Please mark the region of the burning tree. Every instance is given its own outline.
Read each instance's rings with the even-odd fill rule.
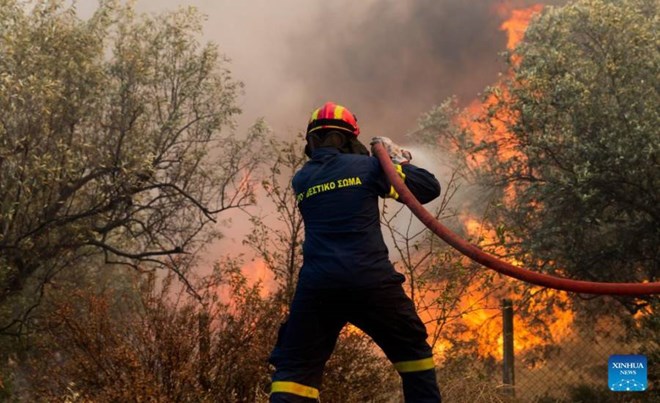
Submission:
[[[585,280],[630,282],[657,281],[659,232],[657,190],[660,180],[658,165],[658,147],[660,136],[657,127],[659,109],[657,65],[660,60],[656,39],[658,29],[657,4],[651,1],[610,1],[584,0],[559,8],[549,7],[533,19],[522,42],[512,41],[508,55],[510,70],[499,83],[488,90],[482,102],[475,102],[465,110],[459,110],[454,99],[447,101],[424,116],[417,137],[444,149],[457,158],[457,165],[463,174],[487,192],[484,223],[480,224],[471,218],[466,219],[466,229],[478,227],[485,241],[482,246],[509,261],[532,269]],[[633,318],[606,304],[588,304],[564,294],[512,282],[507,286],[530,329],[556,342],[568,333],[577,332],[576,324],[596,328],[594,317],[618,315],[625,321]],[[651,296],[617,299],[629,314],[644,313],[646,318],[627,327],[629,333],[652,334],[657,318],[657,309]],[[574,312],[579,307],[588,307],[590,320],[574,322]],[[531,333],[529,347],[541,347],[545,344]],[[657,356],[657,344],[652,342],[644,349]],[[542,362],[547,355],[541,350],[537,357]],[[503,27],[513,29],[520,26],[511,22]],[[554,321],[555,328],[544,319],[562,318]],[[534,14],[518,12],[519,17]]]
[[[397,229],[392,223],[400,211],[396,210],[392,215],[383,217],[400,258],[399,264],[407,275],[409,288],[427,322],[432,342],[439,357],[455,354],[472,354],[487,360],[498,360],[502,358],[501,337],[500,298],[517,298],[518,305],[529,306],[527,302],[533,297],[536,302],[528,317],[517,322],[518,341],[516,347],[518,351],[527,351],[562,336],[566,323],[572,321],[572,314],[565,308],[566,298],[538,288],[521,288],[514,294],[516,283],[484,269],[446,247],[427,232]],[[464,151],[467,145],[475,143],[475,137],[486,137],[483,131],[471,130],[472,121],[466,118],[467,113],[459,109],[455,99],[449,99],[420,119],[421,129],[413,133],[413,138],[435,153],[442,154],[442,160],[455,167],[445,186],[444,198],[435,216],[458,229],[475,244],[516,264],[522,263],[513,252],[502,246],[503,228],[496,228],[489,223],[488,216],[471,209],[476,203],[467,200],[481,196],[462,191],[458,193],[458,187],[471,177],[472,171],[486,160],[480,155],[469,155]],[[541,9],[537,5],[528,9],[516,10],[497,10],[509,18],[501,25],[509,34],[509,45],[519,41],[530,18]],[[468,111],[476,110],[482,104],[475,102]],[[496,138],[503,139],[507,134],[499,131]],[[438,141],[438,132],[444,137]],[[460,209],[453,207],[459,201]],[[529,326],[536,321],[537,326]]]
[[[597,281],[656,281],[660,256],[657,246],[660,240],[657,191],[660,181],[658,158],[660,101],[657,70],[660,54],[654,40],[658,29],[657,3],[649,1],[582,1],[563,8],[547,10],[527,30],[524,42],[510,54],[521,62],[512,64],[513,74],[505,83],[504,97],[494,93],[495,100],[490,109],[491,117],[481,120],[489,134],[498,130],[492,123],[494,119],[501,121],[512,136],[512,146],[517,155],[510,158],[500,158],[502,145],[488,139],[478,144],[488,161],[477,170],[480,181],[496,191],[508,188],[514,193],[513,201],[493,210],[493,219],[502,223],[515,239],[519,239],[518,256],[526,263],[579,278]],[[633,312],[640,305],[628,302],[629,307]]]
[[[659,105],[657,67],[660,57],[653,38],[657,29],[657,3],[649,1],[605,1],[581,1],[563,8],[549,8],[531,24],[522,43],[510,51],[511,73],[499,86],[491,88],[475,122],[444,132],[442,139],[461,155],[473,178],[492,193],[488,217],[507,253],[528,267],[587,280],[602,281],[655,281],[658,273],[659,212],[657,205],[659,133],[657,127]],[[626,304],[633,313],[645,304],[626,299]],[[428,129],[434,126],[432,113],[426,123]]]

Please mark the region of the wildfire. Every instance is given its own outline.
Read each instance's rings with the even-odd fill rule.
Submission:
[[[514,306],[524,305],[532,315],[514,315],[514,351],[519,354],[551,342],[534,331],[537,325],[530,322],[540,320],[546,324],[546,333],[552,335],[552,342],[558,342],[570,334],[571,325],[574,319],[569,299],[566,293],[550,290],[535,289],[531,290],[532,297],[514,294],[510,285],[514,280],[497,276],[487,284],[471,284],[456,307],[456,311],[461,315],[453,329],[459,329],[451,334],[451,341],[439,339],[434,348],[436,354],[441,357],[457,342],[469,342],[476,343],[478,352],[481,356],[502,359],[502,316],[500,310],[500,299],[505,297],[513,300]],[[506,100],[510,96],[503,86],[499,86],[499,99],[492,95],[482,101],[474,100],[460,118],[458,124],[472,132],[474,144],[478,144],[485,140],[497,144],[496,157],[501,160],[516,158],[524,161],[524,156],[517,150],[515,137],[506,129],[518,119],[515,113],[498,108],[497,116],[488,115],[489,109],[502,99]],[[527,26],[534,15],[541,11],[543,5],[536,5],[523,9],[514,9],[509,2],[504,2],[496,10],[497,14],[506,19],[499,27],[508,34],[507,49],[512,50],[523,38]],[[498,245],[497,232],[479,219],[469,216],[463,216],[462,221],[469,237],[483,245]],[[488,162],[485,155],[477,155],[474,160],[469,161],[473,168]],[[515,197],[515,188],[508,188],[505,193],[504,203],[513,201]],[[500,256],[509,256],[505,247],[499,246],[490,251]],[[506,257],[509,263],[520,266],[521,262]],[[514,65],[520,61],[513,59]]]
[[[474,240],[488,247],[499,244],[496,230],[490,227],[487,222],[480,221],[473,217],[466,215],[462,216],[464,226],[469,237]],[[498,245],[491,250],[491,252],[499,256],[507,256],[508,254],[506,248]],[[506,260],[513,265],[522,266],[523,262],[511,257],[505,257]]]
[[[516,150],[517,142],[508,129],[518,118],[516,113],[501,107],[497,109],[497,114],[485,120],[476,118],[488,116],[489,110],[501,100],[506,101],[510,99],[510,95],[503,86],[496,84],[499,90],[498,96],[491,94],[483,101],[475,100],[467,107],[465,112],[459,119],[459,125],[470,130],[473,135],[474,144],[478,144],[487,139],[497,145],[497,154],[500,159],[505,160],[516,158],[524,161],[524,156]],[[543,5],[538,4],[522,9],[514,9],[509,2],[505,2],[496,8],[497,14],[506,19],[499,28],[507,33],[507,49],[512,50],[522,41],[526,29],[533,16],[542,11]],[[477,154],[470,162],[472,169],[487,162],[485,154]],[[515,194],[511,188],[507,193],[507,201],[512,200]],[[514,65],[520,62],[514,54],[511,61]]]
[[[469,105],[465,112],[459,119],[458,124],[472,132],[474,144],[478,144],[487,139],[497,146],[496,155],[501,160],[517,159],[524,162],[525,156],[517,150],[518,143],[516,139],[508,129],[517,121],[518,116],[515,112],[502,107],[497,108],[496,114],[492,116],[489,115],[491,108],[503,100],[505,104],[511,97],[504,86],[496,84],[499,90],[497,95],[491,94],[483,101],[475,100]],[[507,49],[511,50],[515,48],[524,37],[524,33],[532,17],[541,11],[544,6],[539,4],[523,9],[512,9],[509,3],[505,1],[496,10],[499,15],[508,18],[501,24],[500,28],[507,33]],[[487,161],[487,156],[483,154],[477,154],[472,161],[468,161],[474,169]],[[515,190],[511,186],[505,193],[505,203],[514,200]],[[518,63],[514,58],[513,63]]]
[[[476,343],[477,351],[481,356],[502,360],[502,316],[500,306],[501,298],[505,297],[512,300],[514,307],[524,305],[530,315],[514,315],[514,353],[519,354],[553,342],[560,342],[570,335],[574,318],[570,300],[565,292],[534,287],[528,295],[519,295],[513,292],[511,285],[515,280],[501,277],[497,277],[486,282],[477,281],[471,285],[461,298],[455,310],[461,316],[449,330],[452,340],[439,340],[433,348],[438,358],[442,358],[454,344],[464,342]],[[496,231],[474,218],[464,217],[464,223],[469,237],[474,240],[479,239],[482,245],[492,245],[496,243]],[[536,331],[539,322],[543,322],[545,333],[551,335],[550,341]],[[503,247],[496,247],[493,252],[502,256],[506,251]],[[508,258],[509,263],[521,266],[521,262]],[[428,312],[431,317],[438,312]]]
[[[520,9],[512,9],[511,4],[507,2],[504,2],[499,5],[496,10],[499,15],[507,18],[500,26],[501,30],[506,31],[507,35],[507,49],[510,50],[514,49],[522,40],[528,25],[534,15],[538,14],[543,8],[543,4],[537,4],[528,8]]]
[[[246,277],[249,284],[255,284],[259,281],[262,286],[260,292],[261,296],[264,297],[269,294],[272,290],[276,288],[276,282],[272,273],[268,268],[265,262],[260,259],[256,259],[247,263],[242,267],[242,271]]]

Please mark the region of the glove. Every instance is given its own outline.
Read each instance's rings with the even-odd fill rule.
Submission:
[[[370,143],[372,147],[372,154],[373,152],[373,146],[378,143],[382,144],[385,148],[392,161],[396,164],[403,164],[407,163],[412,160],[412,156],[410,152],[402,149],[390,139],[387,137],[373,137]]]

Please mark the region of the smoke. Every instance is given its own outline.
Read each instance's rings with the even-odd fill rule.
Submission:
[[[290,34],[284,60],[286,65],[284,81],[305,88],[304,102],[308,103],[308,109],[329,99],[346,105],[356,114],[366,136],[384,135],[400,141],[404,134],[415,128],[417,117],[450,96],[456,95],[461,103],[466,104],[478,96],[487,85],[494,83],[505,66],[500,53],[506,48],[506,35],[499,28],[503,18],[500,10],[504,7],[524,7],[534,3],[530,1],[507,2],[488,0],[474,1],[452,0],[421,0],[404,2],[391,0],[387,1],[371,1],[356,10],[346,1],[323,2],[297,30]]]
[[[454,94],[464,106],[475,98],[486,86],[495,82],[505,66],[500,53],[506,48],[506,35],[498,28],[506,17],[500,10],[525,7],[537,2],[526,0],[416,0],[412,1],[384,0],[335,0],[331,1],[269,0],[236,1],[232,0],[137,0],[136,7],[139,12],[156,13],[192,5],[209,17],[204,26],[204,40],[215,42],[231,61],[229,67],[235,77],[246,84],[245,93],[239,104],[245,113],[237,119],[241,131],[258,117],[264,117],[279,136],[289,138],[303,130],[310,111],[329,99],[349,107],[357,116],[365,138],[382,135],[398,140],[415,128],[418,116]],[[78,8],[82,15],[90,15],[97,3],[78,1]],[[558,0],[545,0],[544,5]]]
[[[374,3],[359,16],[323,7],[316,12],[308,27],[292,37],[288,61],[289,80],[304,81],[308,97],[315,105],[329,98],[344,103],[356,113],[366,135],[386,135],[398,140],[402,134],[413,129],[417,116],[454,93],[460,99],[471,100],[488,84],[494,82],[504,65],[498,54],[505,47],[505,36],[498,28],[500,21],[494,14],[493,1],[423,0],[412,2],[379,1]]]

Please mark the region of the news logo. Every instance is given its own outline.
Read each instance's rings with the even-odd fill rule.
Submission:
[[[609,357],[608,370],[608,378],[609,390],[617,392],[631,392],[644,391],[648,388],[647,367],[647,358],[642,355],[613,355]]]

